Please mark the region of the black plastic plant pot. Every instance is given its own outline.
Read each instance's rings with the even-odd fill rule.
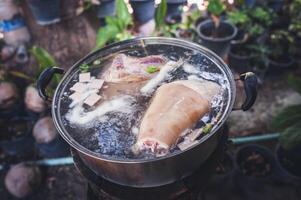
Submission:
[[[214,175],[216,176],[225,177],[229,175],[233,172],[234,166],[234,159],[231,153],[229,152],[225,152],[223,157],[218,163],[217,167],[216,167]]]
[[[202,21],[197,27],[197,32],[199,37],[201,41],[201,44],[206,47],[213,51],[219,56],[223,58],[227,52],[230,45],[230,41],[235,37],[237,33],[237,29],[234,25],[229,22],[221,20],[219,27],[215,31],[215,26],[212,20],[208,19],[209,20]],[[215,35],[217,36],[212,36]]]
[[[290,180],[301,182],[301,145],[299,145],[291,150],[287,151],[278,144],[276,147],[275,153],[276,155],[276,161],[281,171],[282,175],[288,179],[288,181],[292,181]]]
[[[101,4],[97,6],[97,16],[99,19],[103,19],[107,16],[111,16],[115,15],[115,0],[101,0],[100,3]]]
[[[167,0],[167,6],[166,21],[169,23],[177,23],[181,21],[182,9],[181,9],[183,5],[185,5],[187,2],[187,0]]]
[[[25,156],[33,153],[34,149],[34,140],[32,136],[31,137],[32,124],[33,126],[31,119],[27,117],[17,117],[10,120],[3,120],[1,123],[1,134],[0,147],[2,151],[11,156]]]
[[[28,3],[33,15],[34,15],[37,24],[44,26],[56,23],[60,21],[60,5],[61,1],[59,0],[27,0]]]
[[[249,54],[251,53],[247,53],[243,55],[241,55],[237,54],[242,52],[244,51],[240,48],[245,48],[241,46],[243,45],[230,45],[230,47],[228,55],[228,60],[231,70],[232,70],[237,73],[244,73],[250,70],[250,59],[253,57]]]
[[[245,38],[246,34],[245,31],[241,30],[242,29],[237,29],[237,33],[233,39],[231,41],[231,45],[241,45],[245,43],[246,43],[246,39]]]
[[[247,178],[248,180],[263,181],[267,180],[274,176],[276,173],[276,161],[274,157],[272,152],[268,149],[264,147],[258,145],[252,144],[248,144],[250,145],[245,145],[240,147],[237,151],[235,157],[235,163],[237,172],[240,177]]]
[[[36,145],[39,151],[40,156],[47,158],[51,158],[68,156],[70,154],[70,150],[69,147],[65,141],[59,136],[57,136],[57,137],[48,143],[37,143]]]
[[[295,61],[291,56],[286,56],[282,59],[281,63],[280,61],[276,61],[270,58],[269,59],[269,64],[268,69],[266,73],[267,76],[279,76],[284,74],[291,69],[292,69],[293,65],[294,65]]]
[[[131,0],[130,3],[133,9],[133,13],[135,20],[136,20],[141,24],[143,24],[149,21],[154,18],[155,8],[155,1],[153,0]]]

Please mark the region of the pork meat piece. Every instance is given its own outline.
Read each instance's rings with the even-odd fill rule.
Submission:
[[[101,78],[108,82],[134,82],[147,80],[152,77],[152,74],[147,72],[147,68],[150,67],[155,67],[159,69],[160,69],[161,65],[162,67],[166,62],[163,56],[157,55],[148,56],[141,58],[139,58],[128,56],[124,54],[118,54],[113,60],[111,66],[105,72],[102,76]]]
[[[167,150],[174,145],[175,145],[182,132],[189,128],[192,128],[204,115],[210,111],[210,103],[213,97],[218,94],[221,88],[218,84],[210,81],[202,81],[183,80],[177,81],[163,85],[158,88],[152,101],[142,120],[136,144],[140,150],[145,149],[149,149],[155,153],[163,149]]]

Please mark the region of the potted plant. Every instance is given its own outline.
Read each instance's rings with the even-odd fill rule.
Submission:
[[[108,43],[116,41],[119,41],[132,38],[132,32],[128,30],[129,26],[133,24],[133,20],[124,1],[122,0],[116,0],[116,16],[109,16],[105,17],[106,25],[98,29],[96,40],[96,45],[95,49],[97,49],[101,48],[107,44]]]
[[[245,7],[241,9],[228,12],[227,16],[229,20],[237,26],[241,36],[235,40],[231,41],[231,44],[228,56],[229,64],[231,68],[235,71],[239,73],[243,73],[250,70],[252,66],[252,58],[257,59],[256,57],[264,58],[263,56],[264,50],[260,44],[264,38],[264,30],[271,26],[273,16],[272,15],[270,10],[258,7],[249,8]],[[265,67],[267,65],[264,63],[259,64],[256,60],[256,65]]]
[[[193,8],[187,12],[183,14],[183,18],[181,23],[177,24],[176,23],[176,27],[174,30],[175,37],[184,39],[192,41],[195,41],[196,39],[197,34],[195,30],[195,22],[200,18],[201,14],[200,10],[196,8]]]
[[[220,56],[220,57],[224,57],[229,47],[230,41],[234,38],[237,33],[237,29],[232,23],[220,19],[220,16],[225,9],[225,7],[221,0],[210,0],[208,6],[208,11],[211,15],[211,19],[206,20],[197,25],[197,33],[201,40],[201,44],[210,49]]]
[[[232,39],[231,44],[244,43],[248,38],[248,30],[250,27],[251,22],[251,18],[249,16],[249,9],[245,8],[240,8],[242,9],[239,9],[227,12],[227,19],[236,26],[238,30],[237,34],[233,40]]]
[[[301,104],[293,105],[286,108],[282,111],[273,119],[272,124],[274,128],[280,132],[279,144],[277,145],[276,152],[276,159],[281,168],[283,173],[288,177],[292,179],[301,181],[301,114],[300,116],[301,110]],[[301,79],[291,75],[288,78],[288,84],[292,87],[301,95]]]
[[[250,63],[251,65],[250,60],[254,54],[252,54],[252,49],[249,45],[243,44],[232,44],[230,47],[228,55],[228,60],[230,68],[235,72],[241,74],[250,71],[251,68]]]
[[[270,50],[269,57],[269,67],[267,73],[269,75],[280,75],[282,74],[292,67],[294,63],[294,59],[291,55],[294,51],[292,47],[294,40],[293,36],[288,31],[284,30],[276,30],[272,32],[271,32],[269,37],[267,41],[267,44]]]
[[[38,24],[44,26],[56,23],[60,21],[60,7],[61,1],[59,0],[27,0],[28,3],[32,13],[37,23]]]
[[[261,83],[262,84],[267,70],[269,66],[269,58],[268,60],[269,51],[268,47],[262,44],[254,44],[248,46],[251,50],[251,57],[249,61],[249,65],[256,74],[258,77],[259,83]]]
[[[237,151],[235,157],[235,162],[238,175],[239,176],[243,179],[246,179],[250,181],[265,181],[272,177],[274,174],[275,176],[276,169],[275,158],[274,158],[272,153],[266,148],[258,145],[252,144],[248,144],[250,145],[245,145],[240,147]]]

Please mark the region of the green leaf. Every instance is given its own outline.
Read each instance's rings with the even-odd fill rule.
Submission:
[[[44,49],[40,47],[34,46],[30,49],[30,52],[34,57],[38,63],[39,65],[39,69],[36,75],[36,79],[38,79],[38,77],[42,71],[43,71],[48,67],[50,67],[57,66],[57,65],[54,58]],[[55,87],[59,82],[60,81],[60,77],[58,75],[54,75],[52,83],[53,83]]]
[[[160,70],[158,69],[160,68],[158,68],[154,66],[148,66],[146,70],[148,73],[154,73]]]
[[[126,29],[128,25],[130,25],[132,23],[132,19],[131,15],[128,10],[126,3],[125,4],[124,0],[116,0],[116,16],[118,20],[120,28],[121,29]]]
[[[228,17],[229,21],[236,25],[240,25],[238,26],[245,25],[247,23],[249,23],[249,19],[250,20],[248,16],[244,11],[237,10],[235,11],[228,12]]]
[[[290,150],[299,145],[300,143],[301,145],[301,123],[298,123],[286,129],[280,134],[279,141],[280,145],[286,150]]]
[[[301,95],[301,78],[297,78],[295,75],[291,74],[288,76],[288,83],[290,86],[291,87],[297,92]]]
[[[221,0],[209,0],[209,3],[207,8],[208,12],[209,12],[214,15],[217,16],[218,16],[225,10],[225,6]]]
[[[116,35],[116,41],[121,41],[133,38],[132,34],[128,31],[126,30],[125,30],[121,32]]]
[[[301,124],[301,105],[294,105],[286,108],[275,117],[272,122],[272,126],[276,129],[281,131],[297,123]]]
[[[166,0],[162,0],[158,7],[157,7],[155,15],[156,29],[158,30],[163,26],[165,25],[165,18],[167,10],[167,2]]]
[[[10,74],[13,76],[21,78],[25,80],[27,80],[31,82],[34,82],[35,80],[35,79],[23,73],[18,71],[10,70],[9,73]]]
[[[85,64],[81,64],[79,68],[80,68],[81,73],[85,73],[89,71],[90,67],[88,64],[84,63]]]
[[[30,49],[30,52],[34,57],[38,63],[39,65],[38,75],[39,74],[45,69],[45,68],[55,66],[57,65],[53,57],[44,49],[40,47],[34,46]]]
[[[104,27],[102,27],[98,30],[96,38],[96,49],[102,48],[102,47],[106,45],[106,43],[114,39],[118,33],[119,31],[117,27],[118,26],[116,26],[109,24]]]
[[[213,125],[209,123],[208,125],[207,123],[203,129],[203,133],[206,134],[210,133],[211,129],[212,131]]]

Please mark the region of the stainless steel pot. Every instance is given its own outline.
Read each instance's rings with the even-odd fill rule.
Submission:
[[[202,165],[217,147],[219,139],[221,135],[220,130],[233,108],[236,95],[236,90],[235,81],[231,72],[227,65],[215,54],[209,50],[196,44],[183,40],[170,38],[150,37],[148,38],[138,38],[113,44],[91,53],[71,67],[65,74],[57,88],[52,103],[52,114],[55,125],[61,135],[79,154],[85,164],[98,175],[108,180],[118,184],[134,187],[153,187],[167,184],[183,178],[189,175]],[[84,63],[91,63],[96,59],[110,57],[122,52],[126,52],[131,55],[136,56],[163,54],[171,59],[176,59],[183,58],[188,62],[195,65],[204,65],[206,70],[216,73],[220,73],[225,79],[225,81],[228,85],[222,115],[219,122],[213,127],[212,131],[201,139],[198,145],[191,147],[184,151],[176,151],[165,156],[153,159],[126,159],[110,158],[94,152],[84,147],[69,134],[62,120],[61,101],[66,86],[74,76],[79,74],[79,66]],[[246,100],[240,109],[247,110],[252,106],[255,101],[257,92],[256,93],[257,80],[253,73],[247,73],[240,76],[240,80],[244,81],[246,93]],[[46,94],[45,89],[55,73],[64,74],[64,69],[53,67],[45,70],[40,76],[38,83],[39,94],[46,100],[50,99]]]

